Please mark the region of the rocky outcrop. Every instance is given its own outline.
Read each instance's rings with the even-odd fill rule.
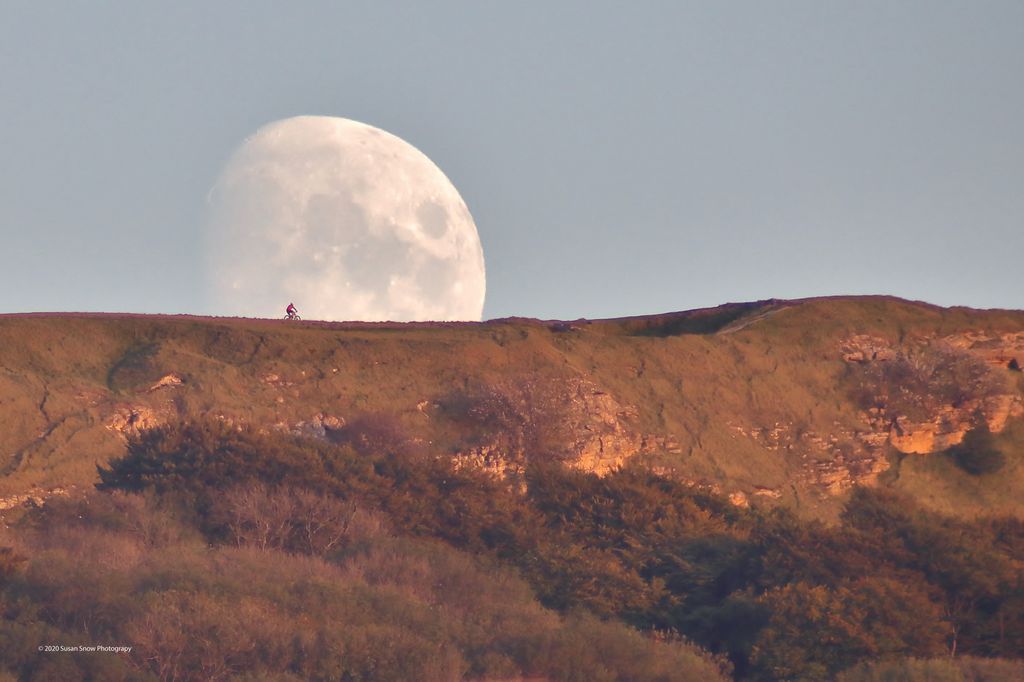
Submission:
[[[527,457],[541,448],[561,458],[566,465],[581,471],[604,475],[621,467],[630,459],[640,454],[661,451],[679,453],[679,447],[672,437],[642,433],[636,426],[638,413],[635,407],[620,403],[613,395],[586,379],[573,378],[557,382],[525,383],[510,387],[491,387],[476,399],[481,407],[468,406],[466,412],[480,416],[484,425],[490,427],[492,421],[501,423],[505,430],[488,429],[499,437],[487,438],[456,453],[455,460],[462,466],[478,466],[498,476],[521,472]]]
[[[840,495],[856,484],[873,485],[890,464],[886,453],[890,447],[900,453],[925,455],[940,452],[960,443],[968,432],[982,420],[993,433],[1002,431],[1009,419],[1024,415],[1024,404],[1006,375],[1014,361],[1024,362],[1024,333],[1004,334],[967,333],[944,337],[924,337],[897,344],[875,335],[856,335],[840,343],[840,357],[853,368],[852,379],[858,382],[862,400],[868,404],[861,413],[861,427],[834,422],[832,428],[821,432],[786,420],[769,425],[732,424],[732,431],[753,441],[760,447],[792,459],[799,468],[799,483],[828,496]],[[733,493],[729,498],[740,507],[750,499]]]
[[[896,352],[884,338],[868,335],[857,335],[843,342],[841,348],[843,360],[849,362],[864,363],[876,361],[887,361],[896,358]]]
[[[344,418],[320,412],[308,420],[300,421],[291,425],[282,423],[277,426],[295,435],[326,440],[339,433],[344,427],[346,423]]]
[[[729,494],[727,498],[732,505],[741,508],[749,508],[750,504],[748,496],[743,491],[737,491]]]
[[[635,430],[633,425],[638,415],[634,407],[621,405],[613,396],[587,381],[578,380],[570,383],[568,389],[571,441],[567,449],[571,453],[568,463],[576,469],[603,475],[620,467],[629,459],[651,447],[653,443]]]
[[[159,427],[167,423],[166,415],[162,414],[150,407],[143,405],[119,404],[114,407],[113,411],[104,422],[106,428],[116,432],[125,437],[136,436],[143,431]]]
[[[452,459],[456,469],[468,468],[483,471],[492,476],[499,479],[518,478],[524,473],[525,468],[522,459],[509,457],[508,452],[492,443],[473,447],[455,454]]]
[[[184,381],[179,374],[171,373],[161,377],[161,378],[150,387],[149,391],[151,392],[163,388],[183,385]]]
[[[842,343],[841,351],[844,361],[862,366],[861,388],[874,394],[868,397],[873,405],[862,413],[863,420],[870,427],[872,441],[879,443],[886,442],[903,454],[929,454],[940,452],[960,443],[968,431],[982,421],[994,432],[1001,432],[1010,418],[1024,414],[1021,398],[1003,374],[1020,359],[1024,359],[1024,333],[994,335],[977,332],[967,332],[940,338],[924,337],[898,347],[878,337],[858,335]],[[878,363],[886,363],[890,368],[878,369]]]
[[[947,336],[943,339],[946,343],[969,352],[995,367],[1020,371],[1024,366],[1024,332],[993,334],[981,332],[969,332]]]
[[[1020,398],[1012,395],[999,395],[983,400],[971,401],[959,407],[943,406],[931,420],[914,422],[903,416],[896,416],[889,420],[881,413],[872,421],[880,428],[884,422],[889,421],[889,441],[896,450],[906,454],[929,454],[942,451],[960,443],[968,431],[977,425],[979,414],[992,432],[1001,432],[1010,418],[1024,414]]]
[[[53,497],[67,497],[69,493],[68,489],[63,487],[56,487],[58,488],[46,489],[34,488],[22,494],[0,497],[0,511],[4,511],[22,506],[43,506],[47,500]]]
[[[828,433],[823,433],[789,422],[777,422],[769,427],[745,427],[733,425],[732,429],[737,433],[752,439],[762,448],[782,454],[793,461],[799,472],[798,479],[801,484],[806,485],[826,496],[841,495],[855,485],[874,485],[879,475],[890,468],[885,453],[888,435],[851,429],[836,422]],[[774,499],[781,497],[781,492],[775,489],[756,485],[753,494],[759,497]]]
[[[889,300],[801,302],[772,308],[776,317],[734,312],[575,324],[512,320],[467,325],[325,325],[285,329],[271,321],[126,317],[5,319],[0,327],[0,405],[5,428],[0,429],[0,462],[11,480],[6,494],[87,481],[93,469],[74,463],[83,456],[101,463],[123,454],[128,437],[183,419],[218,419],[230,425],[386,450],[394,445],[491,471],[515,483],[529,456],[550,458],[578,470],[604,475],[640,460],[680,482],[754,506],[781,498],[838,508],[834,495],[876,480],[895,452],[925,455],[954,446],[981,420],[997,433],[1024,410],[1019,393],[1022,381],[1024,313],[949,311]],[[359,433],[379,416],[394,419],[385,445],[357,439]]]

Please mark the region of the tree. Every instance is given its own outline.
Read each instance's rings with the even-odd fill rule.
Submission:
[[[838,672],[866,659],[889,658],[897,656],[933,656],[943,653],[946,630],[939,605],[931,601],[924,586],[884,577],[866,576],[831,587],[795,583],[767,592],[761,600],[771,614],[768,624],[761,632],[753,648],[752,657],[755,670],[768,679],[832,680]]]

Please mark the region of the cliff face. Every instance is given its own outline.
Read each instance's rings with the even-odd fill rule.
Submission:
[[[1020,394],[1009,373],[1024,350],[1024,334],[1010,333],[995,335],[971,331],[942,337],[920,337],[898,346],[878,337],[858,336],[843,343],[843,357],[846,362],[860,366],[856,372],[861,383],[862,400],[872,405],[861,415],[879,442],[886,442],[899,452],[907,454],[934,454],[959,444],[969,430],[984,422],[992,432],[1001,432],[1011,417],[1020,417],[1024,412]]]
[[[621,467],[638,455],[660,452],[680,452],[677,444],[669,437],[640,432],[638,407],[621,404],[614,396],[580,376],[561,380],[533,381],[507,386],[492,387],[492,395],[471,397],[469,409],[479,417],[467,430],[475,444],[455,455],[460,462],[477,464],[497,474],[521,473],[531,453],[553,456],[572,468],[601,475]],[[491,404],[495,398],[509,409],[509,414],[497,417]]]
[[[812,513],[829,507],[854,485],[905,484],[915,465],[904,462],[899,477],[892,468],[902,454],[931,457],[959,442],[982,421],[998,434],[1023,416],[1019,367],[1024,363],[1024,313],[943,309],[884,298],[852,298],[731,305],[707,311],[568,324],[509,319],[479,324],[338,324],[145,316],[62,315],[0,316],[0,453],[4,457],[0,493],[12,499],[94,482],[96,464],[123,453],[128,438],[145,430],[186,419],[211,418],[322,439],[415,448],[515,478],[532,457],[547,457],[598,475],[632,463],[728,496],[737,505],[790,504]]]

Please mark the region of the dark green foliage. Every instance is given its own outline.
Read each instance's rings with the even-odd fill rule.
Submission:
[[[27,559],[15,552],[13,548],[9,547],[0,547],[0,585],[2,585],[14,577],[23,569]]]
[[[943,653],[946,634],[940,607],[930,599],[926,586],[884,577],[868,576],[828,586],[797,582],[764,593],[761,601],[771,615],[751,650],[755,670],[766,679],[783,679],[832,680],[837,672],[863,660],[873,660],[913,652],[920,655],[937,655]]]
[[[11,572],[5,598],[19,604],[11,619],[20,628],[52,628],[56,633],[97,632],[132,638],[150,657],[130,664],[166,680],[173,660],[202,678],[289,673],[297,679],[495,679],[535,676],[556,679],[705,679],[719,666],[676,640],[681,636],[729,660],[738,679],[830,679],[863,661],[956,654],[1014,657],[1024,648],[1024,524],[1017,520],[959,521],[923,511],[908,499],[882,490],[855,490],[838,526],[804,522],[783,511],[761,514],[736,508],[725,500],[641,470],[622,470],[599,479],[542,459],[529,463],[521,480],[502,480],[407,444],[397,421],[367,417],[332,444],[203,423],[151,434],[131,444],[128,454],[102,471],[101,492],[82,501],[53,502],[31,516],[26,526],[28,569]],[[172,656],[184,630],[210,643],[179,659]],[[12,670],[35,673],[37,663],[14,655]],[[669,636],[657,644],[616,622]],[[563,621],[542,606],[575,616]],[[17,640],[12,624],[0,636]]]
[[[359,454],[393,454],[413,455],[419,453],[423,448],[410,440],[398,419],[394,415],[379,413],[366,413],[353,418],[340,430],[332,434],[332,441],[349,445]]]
[[[916,658],[884,661],[861,664],[839,675],[837,682],[1024,682],[1024,662],[998,659],[986,659],[971,657],[961,657],[953,660],[948,658],[920,659]]]
[[[140,343],[127,350],[121,358],[113,364],[107,375],[107,385],[111,390],[120,392],[142,384],[154,382],[159,376],[159,370],[154,363],[154,359],[159,351],[159,344],[153,343]]]
[[[960,444],[949,449],[947,453],[954,458],[958,466],[969,474],[976,475],[982,475],[994,473],[1002,469],[1006,462],[1006,457],[1000,450],[993,435],[985,421],[981,420],[979,424],[968,432]]]
[[[248,535],[230,538],[231,545],[211,546],[177,518],[183,512],[159,498],[100,492],[80,500],[60,503],[36,516],[19,534],[30,555],[28,569],[0,591],[5,617],[0,623],[0,660],[22,679],[203,680],[247,679],[439,681],[537,676],[552,679],[663,680],[722,679],[718,663],[683,642],[656,642],[616,622],[601,623],[587,616],[564,618],[539,606],[527,584],[506,568],[431,540],[394,537],[379,524],[361,523],[357,535],[318,556],[309,556],[301,542],[292,553],[284,545]],[[294,489],[256,487],[247,499],[239,488],[228,492],[228,510],[254,499],[272,528],[282,520],[301,527],[312,507],[327,509],[317,519],[342,519],[351,533],[355,513],[348,507],[331,508],[326,499],[314,496],[292,508],[286,502],[304,493]],[[39,655],[39,643],[123,642],[134,647],[131,655]],[[283,519],[270,512],[291,509],[295,516]],[[165,532],[142,532],[157,526]]]
[[[324,470],[324,456],[327,446],[261,434],[249,428],[234,427],[225,422],[203,421],[172,428],[148,430],[129,442],[127,455],[110,463],[109,469],[99,468],[100,489],[116,489],[139,491],[152,488],[158,492],[229,487],[240,482],[261,480],[320,489],[327,481]]]
[[[637,336],[646,336],[665,337],[686,334],[712,334],[737,321],[746,316],[751,316],[764,310],[773,308],[776,301],[769,300],[747,303],[727,304],[711,309],[689,311],[673,315],[653,316],[634,321],[627,320],[624,326]]]

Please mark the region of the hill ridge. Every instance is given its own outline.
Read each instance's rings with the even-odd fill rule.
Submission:
[[[33,313],[0,315],[0,405],[8,425],[0,433],[0,453],[7,453],[0,493],[11,496],[93,482],[96,464],[123,453],[127,436],[167,423],[200,418],[222,419],[319,438],[341,437],[363,417],[383,414],[406,439],[427,443],[435,452],[512,476],[537,447],[558,450],[572,466],[598,472],[638,464],[732,498],[735,504],[784,504],[828,516],[855,484],[897,485],[923,496],[943,491],[933,505],[975,513],[988,509],[1019,510],[1005,489],[1021,475],[1015,459],[999,480],[969,478],[932,455],[959,441],[975,425],[977,413],[1015,448],[1022,382],[1010,362],[1024,363],[1023,312],[942,307],[885,296],[772,299],[655,315],[568,321],[509,318],[481,322],[355,323],[112,313]],[[916,380],[921,395],[899,404],[886,372],[927,362],[936,364]],[[953,371],[974,372],[958,406],[947,399]],[[502,415],[497,405],[520,405]]]

